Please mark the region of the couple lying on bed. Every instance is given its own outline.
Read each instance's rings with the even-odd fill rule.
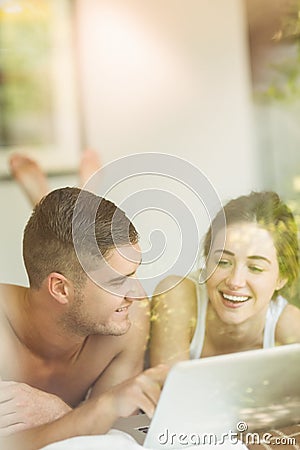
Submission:
[[[140,408],[152,417],[169,366],[177,361],[271,346],[300,342],[300,310],[287,302],[281,293],[297,279],[299,269],[297,229],[292,213],[276,194],[271,192],[255,193],[232,200],[218,214],[213,221],[204,241],[205,269],[186,278],[170,277],[159,284],[151,304],[152,312],[150,350],[151,368],[143,372],[143,360],[149,334],[150,306],[142,287],[135,275],[141,259],[137,232],[125,214],[111,202],[86,191],[75,188],[62,188],[47,194],[36,206],[25,228],[23,240],[23,255],[30,286],[1,285],[1,289],[0,426],[2,437],[1,448],[37,449],[49,443],[77,435],[100,434],[107,432],[118,417],[126,417]],[[47,187],[39,168],[33,161],[19,156],[12,159],[13,172],[33,202],[38,200],[38,186],[44,196]],[[81,173],[86,175],[98,165],[94,154],[90,152],[83,156]]]

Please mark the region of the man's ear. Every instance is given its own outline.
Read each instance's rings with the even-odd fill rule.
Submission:
[[[73,286],[71,281],[61,274],[55,272],[51,272],[53,273],[49,274],[47,279],[48,285],[48,290],[51,296],[59,303],[63,305],[67,304],[71,298],[73,291]]]
[[[280,278],[277,283],[276,287],[276,291],[278,291],[283,288],[286,284],[288,280],[287,278]]]

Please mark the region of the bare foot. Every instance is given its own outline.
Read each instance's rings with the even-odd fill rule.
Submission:
[[[80,163],[79,168],[79,179],[80,187],[83,187],[89,179],[96,171],[100,169],[102,164],[101,163],[99,155],[96,151],[89,149],[88,149],[83,152]]]
[[[13,154],[10,158],[9,162],[12,175],[26,194],[29,200],[33,206],[37,204],[41,199],[45,195],[49,192],[49,188],[46,177],[41,168],[34,160],[26,156],[19,154]]]

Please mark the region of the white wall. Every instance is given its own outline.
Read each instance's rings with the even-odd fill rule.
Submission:
[[[79,42],[81,53],[80,65],[83,84],[83,96],[88,144],[102,150],[105,162],[128,153],[152,151],[170,153],[187,158],[203,170],[212,181],[223,198],[229,198],[258,186],[256,157],[253,151],[251,129],[251,107],[246,28],[242,0],[163,0],[142,1],[138,0],[81,0],[78,19],[80,33]]]
[[[25,225],[30,216],[31,210],[31,205],[17,184],[13,181],[6,181],[0,180],[0,208],[1,212],[0,231],[0,282],[16,284],[28,284],[22,260],[22,236]],[[69,185],[74,186],[77,182],[74,176],[66,177],[54,177],[49,180],[50,189]]]
[[[1,222],[0,226],[1,234],[0,272],[0,282],[18,283],[23,284],[27,281],[26,280],[21,258],[21,245],[22,231],[26,220],[30,213],[30,209],[23,195],[18,190],[18,188],[15,184],[8,181],[0,181]]]
[[[108,162],[120,156],[147,151],[169,153],[188,159],[206,174],[224,200],[259,187],[261,183],[258,175],[256,154],[253,150],[250,87],[245,27],[242,0],[163,0],[126,0],[80,0],[77,18],[82,103],[87,144],[100,150],[104,162]],[[1,234],[0,281],[21,283],[26,281],[21,261],[20,250],[21,234],[30,209],[18,187],[11,181],[0,181]],[[75,184],[75,178],[51,178],[52,187]],[[141,189],[137,183],[135,189]]]

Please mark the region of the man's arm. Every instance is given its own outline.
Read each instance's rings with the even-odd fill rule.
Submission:
[[[72,410],[65,402],[55,395],[47,393],[23,383],[0,380],[0,436],[7,435],[18,431],[37,426],[57,419]]]
[[[15,435],[0,439],[0,448],[7,450],[36,450],[48,444],[72,437],[82,435],[105,434],[119,417],[126,417],[132,414],[135,410],[139,408],[145,411],[148,416],[152,417],[154,410],[159,398],[162,386],[167,374],[168,368],[161,365],[146,371],[124,382],[110,390],[101,396],[92,398],[61,418],[53,422],[15,434]]]
[[[144,364],[144,357],[147,344],[149,338],[150,318],[150,314],[149,299],[142,300],[144,301],[135,302],[132,306],[132,311],[131,318],[132,324],[128,332],[121,337],[122,341],[122,349],[118,354],[111,362],[105,370],[99,377],[92,389],[90,397],[98,396],[114,386],[138,374],[143,370]]]

